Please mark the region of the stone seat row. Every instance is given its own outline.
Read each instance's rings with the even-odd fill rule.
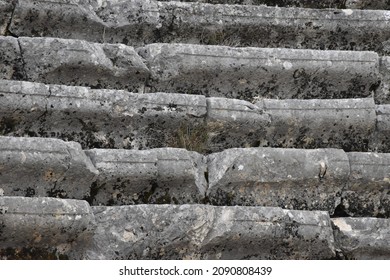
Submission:
[[[226,46],[213,46],[186,44],[153,44],[135,49],[121,44],[109,44],[91,43],[86,41],[55,38],[41,38],[0,36],[0,78],[4,79],[90,87],[94,88],[123,89],[135,92],[171,92],[204,95],[208,97],[223,97],[240,99],[252,102],[260,98],[296,99],[359,98],[373,95],[377,103],[390,103],[390,57],[379,57],[377,53],[362,51],[332,51],[268,48],[237,48]]]
[[[390,31],[389,12],[381,10],[321,9],[285,8],[248,5],[217,5],[201,3],[190,3],[173,1],[161,2],[150,0],[118,0],[100,1],[78,0],[31,0],[3,1],[0,6],[1,19],[0,24],[0,35],[43,37],[58,37],[72,39],[80,39],[103,43],[122,43],[134,46],[141,46],[152,43],[196,43],[212,45],[300,48],[306,49],[361,50],[375,51],[383,55],[390,53],[389,45]]]
[[[0,137],[0,193],[7,196],[38,197],[53,197],[79,199],[85,199],[93,205],[174,204],[209,204],[221,206],[267,206],[301,210],[319,210],[326,211],[335,216],[343,215],[377,217],[390,217],[390,154],[349,152],[336,149],[306,149],[258,148],[230,149],[206,156],[182,149],[168,148],[145,150],[95,149],[83,151],[78,143],[66,142],[56,139],[5,137]]]
[[[231,207],[218,207],[206,205],[138,205],[118,207],[90,206],[85,201],[64,199],[48,198],[0,197],[0,259],[119,259],[335,259],[387,259],[390,255],[390,225],[388,219],[368,218],[330,218],[328,212],[286,210],[270,207],[247,207],[243,206]]]
[[[9,80],[0,80],[0,134],[6,136],[56,138],[79,142],[84,149],[99,148],[149,149],[167,147],[183,148],[205,154],[222,151],[229,148],[253,147],[304,148],[340,148],[346,151],[367,152],[390,152],[389,132],[390,128],[390,105],[375,105],[373,98],[293,100],[259,99],[255,104],[242,100],[192,95],[165,93],[154,93],[140,94],[117,90],[101,90],[82,87],[55,85]]]

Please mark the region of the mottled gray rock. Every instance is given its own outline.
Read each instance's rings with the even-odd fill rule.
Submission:
[[[24,68],[29,81],[70,85],[90,86],[96,88],[112,88],[143,92],[144,84],[149,75],[149,71],[132,47],[120,45],[90,43],[86,41],[61,39],[55,38],[28,38],[24,37],[18,39],[20,43],[23,60],[25,64]]]
[[[202,152],[205,147],[206,136],[204,120],[206,115],[206,99],[202,96],[162,93],[138,94],[115,90],[94,90],[84,87],[62,86],[0,80],[0,134],[12,136],[23,136],[52,137],[79,142],[83,148],[109,148],[148,149],[162,147],[179,147]]]
[[[271,121],[270,117],[260,108],[246,101],[223,98],[207,98],[208,109],[206,121],[207,123],[208,142],[207,147],[209,152],[220,152],[227,148],[244,147],[251,147],[258,146],[265,137],[266,128],[270,125]]]
[[[375,129],[376,123],[376,115],[374,98],[366,98],[364,99],[345,99],[323,100],[314,99],[310,100],[274,100],[268,99],[257,102],[256,105],[271,117],[272,123],[267,129],[266,140],[264,144],[272,147],[295,148],[341,148],[347,151],[367,151],[369,142]]]
[[[390,219],[365,218],[338,218],[332,219],[332,223],[335,229],[334,233],[336,245],[341,254],[341,256],[347,259],[376,260],[382,259],[386,260],[390,259]]]
[[[7,253],[11,252],[14,248],[56,248],[58,254],[72,254],[71,251],[77,251],[90,239],[96,227],[95,218],[88,203],[84,201],[47,198],[5,197],[0,197],[0,258],[7,257]]]
[[[354,216],[385,217],[390,217],[390,154],[366,153],[355,153],[347,153],[350,163],[351,172],[348,181],[348,187],[343,193],[342,204],[344,209],[349,215]]]
[[[378,55],[372,52],[349,52],[285,49],[237,48],[222,46],[214,46],[179,44],[152,44],[138,50],[139,54],[145,58],[151,72],[151,79],[149,83],[152,91],[179,92],[189,94],[201,94],[206,96],[236,98],[251,101],[258,97],[275,98],[322,98],[344,98],[368,96],[378,85],[379,79],[379,64]]]
[[[348,0],[344,1],[347,8],[354,9],[385,9],[389,10],[390,8],[390,2],[387,0],[374,0],[376,1],[368,0]]]
[[[72,142],[66,142],[56,139],[28,138],[8,137],[0,136],[0,189],[3,194],[7,196],[28,196],[26,197],[40,196],[82,199],[87,196],[89,196],[91,184],[96,177],[98,172],[92,164],[90,160],[84,153],[78,143]]]
[[[19,46],[17,38],[0,36],[0,79],[10,79],[17,80],[26,79],[23,70],[23,64]]]
[[[163,204],[176,204],[199,203],[204,200],[207,184],[205,177],[205,173],[207,168],[205,159],[199,154],[195,152],[190,152],[183,149],[166,148],[142,151],[128,150],[106,150],[98,149],[85,151],[99,171],[99,175],[95,183],[91,192],[91,200],[93,205],[113,205],[146,204],[152,203]]]
[[[377,90],[375,96],[376,102],[380,104],[390,104],[390,56],[385,56],[380,58],[380,66],[381,82],[380,86]]]
[[[250,148],[246,149],[232,149],[217,153],[208,156],[209,188],[207,194],[211,203],[215,205],[276,206],[284,208],[300,210],[326,210],[332,214],[341,201],[341,195],[346,186],[349,174],[349,163],[347,155],[341,150],[333,149],[302,150],[298,149],[257,148]]]
[[[6,35],[8,31],[7,29],[11,19],[12,13],[13,12],[16,0],[0,0],[0,35]]]
[[[390,153],[390,105],[377,105],[376,108],[377,120],[376,129],[369,146],[371,151],[383,153]]]
[[[87,252],[85,258],[94,259],[328,259],[334,256],[333,234],[328,213],[324,212],[308,212],[283,210],[279,208],[244,207],[217,207],[202,205],[138,205],[136,206],[110,207],[92,207],[95,215],[98,227],[95,233],[93,246]]]

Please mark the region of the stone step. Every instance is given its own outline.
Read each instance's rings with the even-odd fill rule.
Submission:
[[[320,1],[316,0],[174,0],[172,1],[189,2],[195,2],[215,4],[226,4],[233,5],[231,4],[248,5],[265,5],[269,6],[290,7],[313,8],[322,8],[353,9],[390,9],[390,3],[386,0],[374,0],[376,1],[368,0],[324,0]],[[159,0],[157,1],[166,2],[173,0]]]
[[[44,197],[40,198],[14,197],[5,197],[0,196],[0,259],[6,258],[11,259],[44,259],[69,258],[78,255],[88,243],[94,233],[96,227],[95,218],[89,205],[86,201],[57,199]]]
[[[300,210],[322,210],[327,211],[332,215],[336,212],[340,211],[351,216],[390,217],[390,180],[388,176],[390,169],[390,154],[366,153],[346,153],[342,150],[332,149],[302,150],[298,149],[251,148],[247,149],[232,149],[217,153],[208,156],[208,184],[207,199],[215,205],[269,206]]]
[[[33,197],[31,196],[70,198],[77,199],[83,199],[90,196],[90,188],[91,184],[95,179],[98,173],[94,166],[82,150],[80,144],[73,142],[65,142],[57,139],[29,138],[8,137],[0,136],[0,195],[11,196],[18,196]]]
[[[289,48],[347,50],[367,50],[376,51],[381,54],[390,54],[390,24],[388,11],[360,10],[346,9],[342,10],[324,9],[285,8],[247,5],[215,5],[202,3],[166,2],[159,2],[151,0],[92,1],[82,0],[73,1],[41,0],[19,0],[13,12],[7,6],[3,7],[4,21],[1,26],[6,26],[10,17],[13,17],[6,31],[14,36],[53,37],[80,39],[103,43],[122,43],[134,46],[140,46],[151,43],[199,43],[213,45],[269,47]]]
[[[390,260],[390,219],[360,218],[337,218],[332,220],[332,225],[334,228],[334,233],[336,245],[339,251],[340,257],[347,259],[374,260]]]
[[[206,96],[236,98],[251,101],[256,97],[271,98],[298,98],[302,99],[319,98],[337,98],[366,97],[376,90],[380,82],[379,71],[379,60],[376,53],[370,52],[300,50],[296,49],[244,48],[235,48],[224,46],[214,46],[179,44],[152,44],[137,50],[144,57],[151,72],[151,77],[149,84],[151,91],[176,92],[206,95]]]
[[[90,259],[329,259],[335,256],[333,233],[328,213],[284,210],[277,208],[249,207],[216,207],[204,205],[138,205],[136,206],[110,207],[92,207],[97,223],[97,228],[94,235],[92,249],[86,251],[85,258]]]
[[[166,148],[141,151],[129,150],[105,150],[99,149],[91,150],[87,150],[86,153],[99,171],[99,175],[92,188],[92,196],[90,200],[93,205],[114,205],[147,204],[185,204],[202,203],[204,202],[207,185],[206,179],[207,171],[206,158],[195,152],[190,152],[184,149]]]
[[[141,150],[166,147],[183,148],[201,153],[219,152],[229,148],[266,146],[288,148],[341,148],[347,151],[363,152],[367,151],[390,152],[390,144],[387,140],[390,122],[389,116],[390,105],[375,105],[372,98],[327,100],[323,99],[301,100],[280,100],[260,99],[254,104],[241,100],[180,94],[162,93],[139,94],[116,90],[97,90],[84,87],[49,85],[28,82],[0,80],[0,134],[8,136],[27,137],[25,136],[58,138],[63,140],[79,142],[84,149],[103,148],[135,149]]]

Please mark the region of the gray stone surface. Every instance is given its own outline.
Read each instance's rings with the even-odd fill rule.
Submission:
[[[347,8],[354,9],[383,9],[390,10],[390,2],[387,0],[374,0],[376,1],[368,0],[347,0],[345,1],[344,1]]]
[[[104,88],[125,89],[137,92],[143,92],[145,82],[149,75],[149,71],[132,47],[121,45],[104,44],[90,43],[86,41],[61,39],[55,38],[30,38],[24,37],[19,39],[22,54],[25,65],[25,72],[29,81],[69,85],[90,86],[96,88]]]
[[[0,35],[6,35],[8,30],[7,29],[9,24],[11,20],[11,18],[14,8],[16,0],[0,0]]]
[[[377,120],[376,129],[369,146],[371,151],[383,153],[390,153],[390,116],[390,105],[377,105],[376,108]]]
[[[272,123],[267,129],[264,145],[275,147],[290,148],[341,148],[345,151],[367,151],[369,143],[376,126],[376,109],[373,97],[363,99],[345,99],[323,100],[314,99],[308,100],[276,100],[267,99],[261,100],[255,104],[271,117]]]
[[[207,150],[211,152],[219,152],[229,148],[240,147],[250,147],[259,146],[265,138],[266,130],[271,124],[271,117],[260,108],[246,101],[223,98],[207,98],[208,110],[206,119],[208,138]]]
[[[336,245],[342,257],[349,259],[372,260],[377,260],[381,259],[386,260],[390,259],[390,219],[362,218],[337,218],[332,220],[333,227],[335,228],[334,232]]]
[[[350,163],[351,172],[348,181],[348,187],[343,193],[342,204],[344,209],[349,215],[354,216],[383,217],[390,218],[390,154],[366,153],[355,153],[347,153]]]
[[[44,197],[40,198],[14,197],[0,197],[0,249],[12,248],[35,247],[48,247],[57,246],[58,249],[62,248],[62,254],[71,249],[77,249],[77,246],[73,247],[74,243],[79,243],[78,247],[90,239],[96,226],[93,212],[86,201],[57,199]],[[5,251],[0,251],[1,256]]]
[[[333,149],[321,149],[313,150],[266,148],[250,148],[246,149],[232,149],[209,155],[208,160],[209,183],[208,198],[213,205],[276,206],[289,209],[306,210],[325,210],[332,214],[341,201],[341,195],[346,186],[349,174],[349,163],[347,155],[341,150]]]
[[[203,202],[207,186],[205,175],[207,169],[206,160],[202,155],[182,149],[167,148],[142,151],[128,150],[106,150],[98,149],[85,151],[99,171],[99,176],[93,186],[90,199],[93,205],[118,205],[141,204],[176,204],[199,203]]]
[[[205,130],[204,119],[206,115],[206,99],[202,96],[162,93],[138,94],[115,90],[94,90],[84,87],[63,86],[0,80],[0,134],[12,136],[23,136],[52,137],[79,142],[83,148],[110,148],[147,149],[170,146],[203,152],[205,143]]]
[[[380,58],[380,65],[381,83],[379,88],[377,89],[375,98],[378,104],[390,104],[390,56],[385,56]]]
[[[333,234],[328,213],[315,211],[311,212],[283,210],[279,208],[241,207],[217,207],[202,205],[137,205],[118,207],[92,207],[95,215],[98,226],[93,239],[94,243],[90,250],[87,250],[85,258],[92,259],[328,259],[334,257]]]
[[[368,96],[378,85],[380,79],[379,74],[379,62],[378,55],[372,52],[348,52],[288,49],[236,48],[224,46],[214,46],[179,44],[151,44],[137,50],[146,60],[151,73],[151,79],[149,83],[152,91],[179,92],[189,94],[202,94],[206,96],[236,98],[252,101],[256,98],[322,98],[347,98]]]
[[[10,79],[17,80],[26,79],[23,70],[23,64],[21,56],[19,44],[17,39],[12,37],[6,36],[0,36],[0,79]]]
[[[40,196],[82,199],[90,195],[90,186],[96,177],[98,172],[92,164],[90,160],[84,153],[78,143],[72,142],[66,142],[56,139],[28,138],[8,137],[0,136],[0,189],[3,194],[7,196],[22,196],[31,197]]]

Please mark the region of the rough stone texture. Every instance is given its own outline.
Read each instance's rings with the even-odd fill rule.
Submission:
[[[218,152],[228,148],[243,147],[250,147],[259,146],[261,142],[265,137],[266,128],[270,126],[271,120],[268,114],[264,113],[262,109],[246,101],[222,98],[207,98],[208,110],[206,122],[207,122],[208,143],[207,146],[209,152]]]
[[[149,83],[152,91],[179,92],[189,94],[201,94],[206,96],[236,98],[251,101],[258,97],[275,98],[322,98],[346,98],[367,96],[379,86],[379,62],[377,54],[370,52],[349,52],[285,49],[237,48],[222,46],[214,46],[179,44],[152,44],[138,50],[139,54],[145,58],[151,72],[151,79]]]
[[[346,185],[349,174],[349,163],[347,155],[341,150],[333,149],[304,150],[296,149],[249,148],[247,149],[232,149],[209,155],[208,159],[209,187],[207,194],[211,203],[215,205],[276,206],[289,209],[306,210],[325,210],[332,214],[341,201],[341,195]]]
[[[342,256],[347,259],[376,260],[382,259],[386,260],[390,259],[390,219],[362,218],[338,218],[332,220],[333,227],[335,228],[334,232],[336,245]]]
[[[367,151],[369,143],[376,126],[376,109],[373,98],[362,99],[310,100],[274,100],[268,99],[257,102],[256,105],[271,117],[272,123],[267,129],[266,141],[263,146],[290,148],[341,148],[345,151]]]
[[[21,196],[32,197],[36,196],[83,199],[84,197],[89,196],[91,184],[96,177],[97,171],[89,159],[84,153],[78,143],[72,142],[65,142],[55,139],[2,137],[0,139],[0,192],[7,196]]]
[[[390,104],[390,56],[385,56],[380,58],[380,65],[381,83],[379,88],[377,89],[375,98],[378,104]]]
[[[0,35],[6,35],[8,31],[7,29],[11,19],[15,4],[16,0],[0,0]]]
[[[48,259],[52,255],[63,258],[68,255],[73,255],[88,243],[96,227],[95,218],[88,203],[84,201],[47,198],[5,197],[0,197],[0,259],[13,259],[24,258],[31,253],[31,259],[43,257],[34,253],[38,249],[45,249]]]
[[[91,201],[93,205],[120,205],[157,203],[158,204],[177,204],[200,203],[204,200],[207,184],[205,177],[206,167],[206,162],[202,155],[193,152],[189,152],[183,149],[165,148],[144,151],[124,150],[102,150],[100,149],[85,151],[99,171],[99,175],[95,184],[91,192]]]
[[[355,153],[348,153],[351,171],[348,181],[348,188],[343,192],[342,201],[343,208],[349,215],[354,216],[385,217],[390,218],[390,154],[364,153]]]
[[[138,92],[143,92],[144,84],[149,75],[149,71],[132,47],[122,45],[100,44],[77,40],[72,40],[53,38],[19,38],[23,59],[25,63],[25,71],[28,81],[70,85],[90,86],[96,88],[106,88],[125,89]]]
[[[17,80],[26,79],[23,70],[23,64],[21,56],[19,44],[17,39],[12,37],[8,37],[0,36],[0,79],[10,79]]]
[[[109,148],[148,149],[168,146],[203,151],[205,140],[200,137],[206,135],[204,121],[206,114],[206,99],[202,96],[163,93],[137,94],[114,90],[93,90],[83,87],[48,85],[36,83],[8,81],[0,80],[0,134],[12,136],[23,136],[52,137],[79,142],[83,148]]]
[[[347,8],[356,9],[384,9],[390,10],[390,2],[387,0],[374,0],[376,1],[368,0],[347,0],[345,1],[344,1]]]
[[[377,120],[376,129],[369,146],[371,151],[383,153],[390,153],[390,105],[377,105],[376,108]]]
[[[244,207],[217,207],[202,205],[138,205],[136,206],[110,207],[93,207],[98,226],[94,238],[94,243],[91,249],[87,250],[86,257],[90,259],[328,259],[334,257],[333,235],[328,214],[324,212],[307,212],[283,210],[279,208]]]

